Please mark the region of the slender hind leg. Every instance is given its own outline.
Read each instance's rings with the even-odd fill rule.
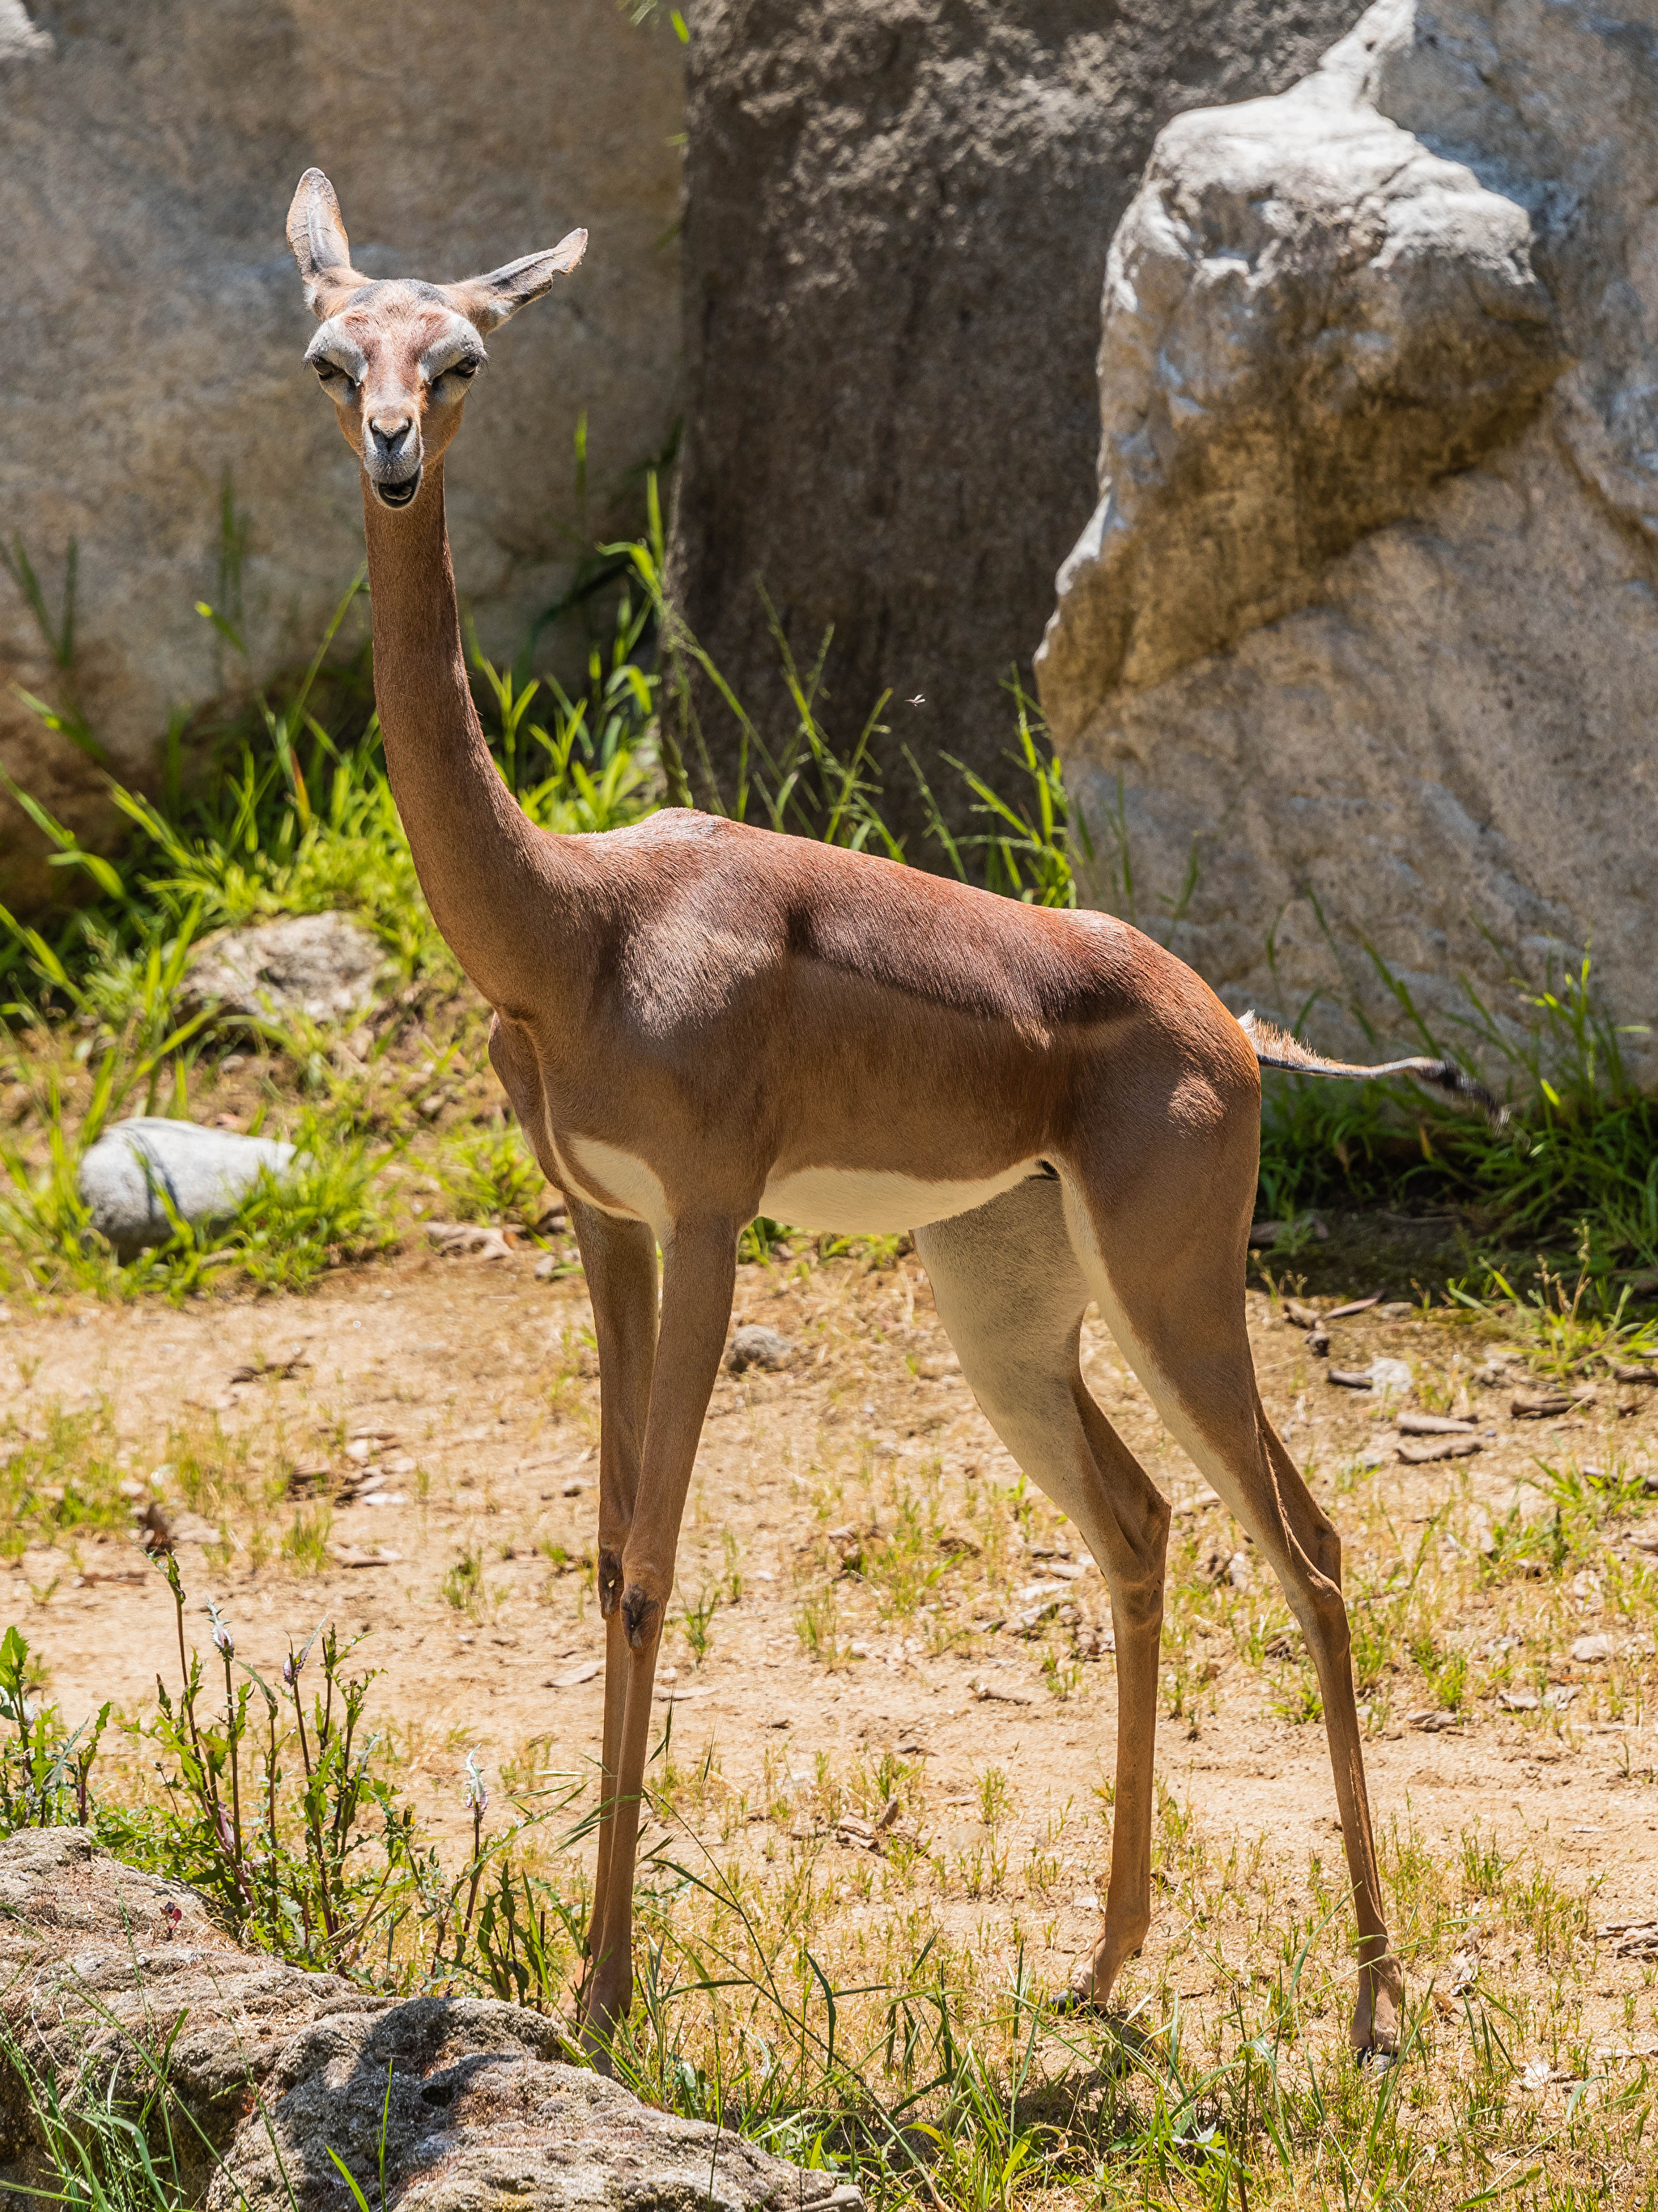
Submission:
[[[1119,1689],[1115,1793],[1109,1882],[1102,1929],[1094,1953],[1088,1994],[1103,2003],[1124,1961],[1140,1948],[1150,1924],[1150,1852],[1159,1647],[1169,1506],[1096,1407],[1083,1382],[1078,1359],[1080,1320],[1091,1292],[1068,1243],[1060,1187],[1034,1179],[980,1209],[920,1231],[916,1243],[932,1283],[938,1312],[982,1411],[1024,1472],[1077,1524],[1106,1578],[1111,1596]]]
[[[1391,1950],[1382,1908],[1351,1674],[1350,1629],[1340,1587],[1340,1539],[1311,1497],[1260,1404],[1247,1332],[1242,1294],[1245,1243],[1254,1182],[1257,1107],[1248,1098],[1203,1134],[1203,1152],[1194,1158],[1193,1133],[1169,1118],[1156,1141],[1143,1140],[1126,1176],[1119,1148],[1114,1174],[1100,1176],[1092,1205],[1070,1183],[1065,1200],[1073,1242],[1107,1322],[1168,1426],[1270,1563],[1302,1627],[1318,1674],[1359,1938],[1360,1976],[1351,2037],[1357,2050],[1396,2050],[1403,1992],[1402,1969]]]

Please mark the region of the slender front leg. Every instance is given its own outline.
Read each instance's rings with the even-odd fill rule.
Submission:
[[[678,1223],[665,1249],[662,1309],[639,1485],[623,1556],[620,1611],[610,1624],[610,1665],[627,1671],[620,1701],[618,1757],[601,1917],[597,1901],[590,1945],[592,1964],[586,1994],[582,2042],[588,2053],[604,2063],[616,2023],[626,2014],[631,1996],[632,1888],[655,1663],[674,1573],[678,1532],[700,1435],[725,1342],[734,1289],[738,1224],[728,1218]],[[612,1692],[607,1674],[607,1736]]]
[[[623,1553],[635,1508],[651,1393],[657,1322],[656,1251],[653,1235],[646,1224],[610,1216],[572,1199],[568,1203],[592,1302],[601,1373],[601,1419],[597,1589],[607,1635],[600,1818],[593,1908],[586,1948],[590,1963],[608,1908],[615,1837],[618,1776],[629,1660],[620,1607]]]

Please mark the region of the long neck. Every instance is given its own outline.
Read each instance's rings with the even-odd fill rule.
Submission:
[[[415,503],[400,514],[386,511],[364,484],[364,514],[373,620],[375,693],[392,788],[422,889],[440,930],[471,979],[493,1005],[517,1010],[534,980],[527,974],[566,870],[561,843],[531,827],[504,785],[487,747],[469,688],[446,529],[441,461],[430,465]]]

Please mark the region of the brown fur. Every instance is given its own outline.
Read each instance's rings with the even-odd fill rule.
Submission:
[[[378,699],[392,787],[434,920],[496,1014],[490,1056],[548,1176],[565,1190],[589,1282],[602,1370],[598,1585],[607,1639],[604,1812],[584,2011],[588,2043],[601,2061],[630,1993],[632,1879],[653,1675],[685,1495],[730,1317],[738,1235],[777,1174],[816,1167],[969,1183],[1052,1164],[986,1204],[917,1230],[945,1322],[982,1407],[1026,1467],[1078,1522],[1108,1582],[1118,1639],[1119,1777],[1110,1891],[1086,1990],[1099,2003],[1148,1927],[1151,1774],[1167,1507],[1083,1388],[1076,1355],[1081,1310],[1095,1296],[1162,1410],[1282,1577],[1319,1668],[1363,1959],[1353,2033],[1363,2048],[1394,2039],[1402,1984],[1382,1915],[1339,1588],[1339,1547],[1260,1408],[1243,1326],[1244,1255],[1256,1179],[1260,1078],[1251,1042],[1202,981],[1153,942],[1107,915],[1039,910],[869,857],[683,811],[601,836],[550,838],[527,823],[490,762],[467,685],[443,514],[442,460],[465,397],[430,386],[422,365],[475,287],[361,286],[327,182],[308,172],[288,226],[316,303],[367,365],[355,399],[334,390],[346,436],[361,457],[376,414],[421,452],[418,490],[396,512],[374,452],[363,462]],[[647,1166],[661,1188],[660,1218],[648,1219],[571,1152],[586,1139]]]

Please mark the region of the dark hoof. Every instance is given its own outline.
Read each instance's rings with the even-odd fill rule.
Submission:
[[[1096,2002],[1090,1990],[1073,1984],[1056,1992],[1051,1999],[1049,2008],[1055,2016],[1070,2017],[1090,2014],[1103,2016],[1106,2008]]]
[[[661,1607],[641,1587],[635,1585],[628,1589],[622,1601],[622,1609],[629,1645],[635,1651],[643,1650],[654,1636],[660,1620]]]
[[[598,1601],[602,1619],[608,1620],[616,1611],[620,1600],[623,1581],[621,1557],[614,1553],[601,1552],[598,1559],[597,1579]]]

